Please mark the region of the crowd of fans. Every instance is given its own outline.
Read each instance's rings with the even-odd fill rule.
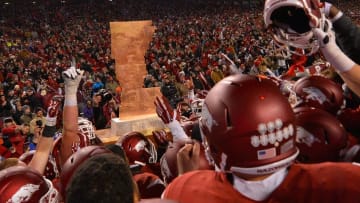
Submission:
[[[144,78],[144,88],[161,87],[162,94],[169,100],[169,104],[175,109],[181,101],[190,106],[191,99],[209,90],[222,79],[236,72],[258,74],[265,70],[260,67],[267,66],[277,76],[283,75],[295,60],[276,52],[271,36],[263,27],[262,3],[244,4],[236,2],[200,1],[120,1],[108,1],[100,3],[94,0],[70,4],[63,2],[54,3],[49,1],[22,4],[12,4],[2,5],[0,18],[0,112],[2,133],[0,137],[0,157],[19,157],[26,151],[35,150],[46,121],[46,111],[52,98],[56,95],[61,98],[64,94],[64,81],[62,74],[71,64],[84,71],[77,95],[79,114],[92,122],[98,130],[110,127],[111,118],[118,117],[121,100],[121,85],[115,74],[115,61],[111,58],[110,33],[109,22],[115,21],[152,19],[156,29],[144,58],[148,74]],[[360,25],[359,6],[355,0],[339,3],[340,8]],[[162,182],[160,192],[149,195],[151,197],[159,196],[165,187]],[[282,60],[286,60],[282,70],[276,70]],[[61,129],[62,122],[58,122],[57,129]],[[137,175],[136,168],[132,168],[133,175]],[[12,132],[8,130],[12,126],[16,126]],[[161,146],[161,142],[157,141],[156,147]],[[313,59],[305,65],[311,65]],[[165,174],[155,174],[161,177]],[[146,171],[141,163],[142,170]],[[150,165],[154,163],[144,163]]]
[[[171,2],[146,1],[136,4],[129,1],[123,1],[119,2],[111,1],[100,4],[96,1],[84,2],[64,3],[44,1],[32,2],[14,2],[4,4],[1,9],[0,52],[0,67],[1,95],[0,118],[10,118],[21,128],[30,126],[30,137],[25,139],[26,144],[32,141],[37,119],[41,120],[39,114],[46,109],[51,97],[56,94],[62,95],[64,91],[61,74],[74,60],[77,66],[85,71],[78,95],[80,113],[93,122],[98,129],[110,127],[110,119],[118,115],[121,91],[120,84],[115,75],[115,61],[111,58],[109,21],[152,19],[157,29],[148,51],[145,55],[145,62],[149,75],[145,76],[144,87],[162,86],[163,94],[171,98],[172,104],[176,105],[188,93],[188,89],[194,86],[196,90],[210,89],[215,82],[230,74],[229,70],[224,70],[226,61],[219,53],[224,53],[240,65],[241,61],[249,68],[252,62],[252,57],[258,52],[265,54],[268,41],[261,30],[261,8],[252,8],[249,12],[240,5],[230,3],[222,4],[216,1],[200,1],[196,2],[178,1]],[[192,84],[185,85],[190,75],[192,76]],[[172,86],[176,75],[177,82],[176,86]],[[248,23],[242,20],[245,15]],[[167,89],[166,84],[170,84]],[[248,35],[243,33],[252,33]]]

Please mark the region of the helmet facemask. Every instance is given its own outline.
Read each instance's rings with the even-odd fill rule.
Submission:
[[[329,30],[329,24],[325,18],[324,13],[321,9],[322,6],[318,0],[289,0],[285,1],[275,0],[267,0],[265,4],[264,15],[265,25],[271,32],[277,48],[283,51],[290,52],[291,54],[302,55],[311,55],[317,52],[319,48],[319,44],[317,40],[313,35],[312,30],[314,28],[320,28],[325,30]]]

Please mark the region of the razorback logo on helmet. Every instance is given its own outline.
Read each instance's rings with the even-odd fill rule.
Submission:
[[[275,121],[271,121],[266,124],[262,123],[258,125],[258,133],[261,135],[257,135],[251,136],[251,144],[253,147],[266,146],[270,144],[275,146],[276,147],[280,146],[278,142],[284,141],[282,140],[286,139],[285,140],[294,135],[294,128],[292,124],[288,124],[290,125],[284,127],[283,125],[283,121],[280,119],[276,119]]]
[[[306,100],[314,100],[320,103],[320,104],[324,104],[328,100],[324,93],[318,88],[314,87],[307,87],[303,88],[303,91],[309,95],[306,96]]]
[[[211,132],[212,128],[214,125],[218,125],[217,123],[212,117],[205,103],[204,103],[202,108],[201,115],[201,120],[204,125],[205,123],[206,128]]]
[[[35,192],[39,190],[40,186],[39,185],[31,184],[27,184],[18,189],[20,190],[18,190],[6,203],[15,203],[24,202],[28,201]]]
[[[140,152],[142,150],[148,151],[146,149],[146,142],[144,140],[140,140],[137,144],[136,142],[135,148],[134,146],[135,151]]]
[[[77,152],[80,148],[81,148],[80,143],[76,142],[73,142],[71,148],[73,153]]]
[[[60,198],[60,194],[57,190],[49,180],[46,180],[48,185],[50,186],[48,191],[45,196],[40,199],[39,203],[56,203],[60,201],[58,201]]]
[[[312,134],[303,128],[299,126],[297,127],[297,131],[296,142],[299,143],[303,143],[310,147],[316,142],[317,142],[321,143],[320,139],[317,138]]]

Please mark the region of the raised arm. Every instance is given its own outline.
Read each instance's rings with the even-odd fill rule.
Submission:
[[[47,111],[46,121],[45,126],[33,157],[28,165],[30,167],[36,170],[41,174],[44,174],[45,169],[47,164],[49,155],[52,149],[53,142],[54,140],[53,136],[54,136],[57,130],[56,128],[56,124],[58,111],[62,101],[58,97],[52,99],[48,108]]]
[[[314,28],[313,32],[315,36],[320,42],[320,48],[322,53],[326,59],[336,70],[350,89],[359,96],[360,94],[360,65],[357,64],[344,53],[335,42],[335,33],[331,30],[325,31],[319,28]]]
[[[63,72],[63,78],[65,82],[65,98],[63,112],[63,127],[61,149],[61,165],[64,164],[67,159],[72,153],[73,143],[79,143],[79,137],[77,136],[78,130],[78,111],[77,94],[77,90],[80,82],[82,78],[83,71],[75,67],[75,63],[73,62],[70,68]]]

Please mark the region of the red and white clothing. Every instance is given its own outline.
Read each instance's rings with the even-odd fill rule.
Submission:
[[[163,198],[176,200],[182,203],[202,202],[213,203],[227,202],[228,203],[240,203],[267,202],[271,203],[290,202],[304,202],[309,203],[314,202],[360,202],[360,188],[358,184],[360,180],[360,166],[356,164],[346,163],[336,163],[326,162],[318,164],[294,164],[286,170],[286,176],[280,175],[269,183],[274,184],[277,178],[283,179],[277,187],[262,200],[255,200],[248,197],[252,195],[244,194],[238,191],[239,186],[232,174],[213,171],[196,171],[190,172],[178,177],[170,183],[163,193]],[[266,183],[266,179],[258,182]],[[274,185],[268,185],[270,188]],[[272,179],[272,176],[267,177]]]

